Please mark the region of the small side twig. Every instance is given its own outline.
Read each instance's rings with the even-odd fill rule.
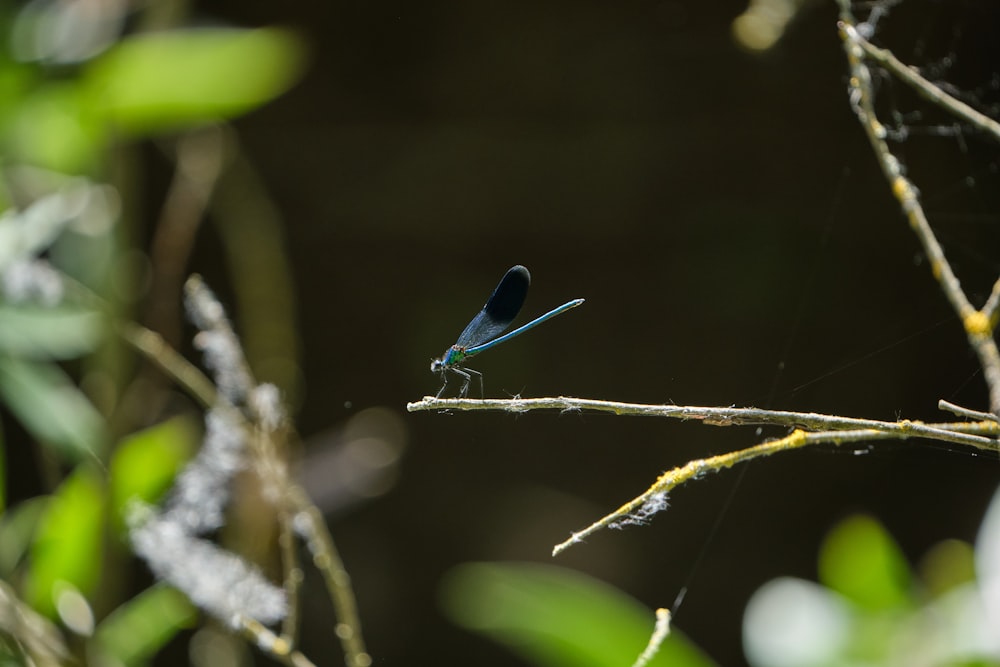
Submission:
[[[251,618],[244,617],[240,619],[239,631],[263,652],[272,656],[290,667],[315,667],[315,664],[299,651],[294,649],[291,641],[287,637],[277,635],[262,624]]]
[[[656,609],[656,620],[653,632],[647,646],[633,665],[633,667],[645,667],[655,656],[663,642],[669,636],[670,630],[671,613],[669,609],[663,608]]]
[[[943,399],[940,399],[938,405],[939,409],[951,412],[958,416],[983,421],[989,421],[998,422],[997,416],[991,413],[983,412],[969,409],[950,402]]]
[[[133,322],[124,322],[119,325],[118,330],[123,339],[185,389],[206,409],[216,403],[216,391],[214,386],[206,376],[172,347],[157,333]]]
[[[988,318],[994,327],[996,327],[1000,318],[1000,278],[994,284],[991,293],[983,307],[982,311]]]

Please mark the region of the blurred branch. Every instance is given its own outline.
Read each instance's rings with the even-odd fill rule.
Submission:
[[[372,659],[365,649],[355,598],[349,577],[320,512],[302,490],[290,480],[283,456],[286,437],[286,418],[278,390],[273,385],[257,384],[248,366],[239,341],[229,322],[221,305],[198,275],[188,278],[185,288],[189,315],[200,330],[195,343],[205,353],[205,364],[213,371],[221,400],[240,408],[239,413],[246,422],[246,430],[254,434],[250,441],[254,468],[264,488],[265,497],[274,498],[281,531],[285,591],[288,605],[296,602],[301,573],[294,551],[293,535],[301,535],[325,581],[338,619],[334,632],[341,641],[347,667],[369,667]],[[276,636],[260,624],[244,623],[243,629],[254,633],[259,647],[292,665],[302,667],[311,663],[294,650],[297,621],[294,612],[283,620],[288,634]]]
[[[932,273],[955,311],[962,320],[968,341],[978,357],[988,387],[990,410],[1000,417],[1000,351],[993,336],[998,320],[997,304],[1000,300],[1000,281],[994,285],[993,293],[982,310],[975,309],[966,295],[927,219],[920,203],[917,188],[905,175],[901,162],[891,151],[886,141],[887,132],[875,113],[871,73],[865,61],[866,55],[882,63],[888,61],[888,56],[865,41],[856,28],[848,0],[838,0],[841,10],[839,27],[850,70],[849,97],[852,108],[865,131],[883,173],[904,214],[919,240],[929,261]],[[966,120],[971,109],[946,101],[948,97],[942,91],[933,99]],[[934,86],[900,63],[898,68],[889,70],[896,73],[907,72],[907,81],[914,85],[919,82],[925,92]],[[877,59],[865,48],[866,44],[878,54]],[[996,137],[1000,136],[987,124],[986,129]]]
[[[118,325],[119,333],[126,342],[152,362],[176,382],[183,387],[205,408],[212,406],[216,399],[216,388],[201,371],[165,342],[160,335],[135,323],[128,322]]]
[[[14,642],[22,655],[18,656],[5,655],[5,658],[13,659],[12,664],[17,664],[18,658],[22,658],[24,663],[40,667],[55,667],[65,664],[69,661],[70,655],[63,638],[56,626],[17,597],[15,590],[5,582],[0,581],[0,632]]]
[[[293,272],[288,256],[281,213],[253,164],[237,145],[230,165],[220,180],[211,204],[212,223],[221,240],[232,280],[243,329],[242,340],[246,354],[261,379],[278,384],[293,409],[297,402],[300,382],[299,357],[300,342],[295,331],[296,315],[296,292],[292,280]]]
[[[304,577],[299,561],[296,545],[292,519],[286,515],[282,517],[279,523],[280,530],[279,541],[282,557],[282,563],[284,570],[284,589],[288,606],[288,613],[282,623],[282,636],[287,637],[293,644],[297,642],[298,634],[298,604],[300,587]]]
[[[205,365],[213,372],[215,384],[166,342],[159,334],[132,322],[118,322],[117,329],[124,340],[152,361],[207,408],[219,409],[231,418],[242,423],[237,429],[254,435],[249,439],[255,470],[266,488],[274,492],[267,495],[276,499],[281,535],[282,564],[285,573],[284,590],[288,605],[296,605],[302,575],[295,549],[294,535],[302,535],[313,556],[314,563],[324,577],[338,617],[335,632],[342,643],[348,667],[369,667],[372,661],[364,646],[356,603],[351,583],[321,514],[302,490],[289,479],[287,466],[282,458],[286,436],[285,416],[278,391],[271,385],[256,384],[239,342],[221,305],[198,275],[189,278],[185,285],[189,314],[200,331],[194,342],[205,354]],[[276,635],[250,616],[240,617],[238,628],[263,650],[293,667],[310,667],[313,663],[295,649],[297,629],[297,608],[285,615],[282,635]],[[107,303],[82,285],[62,275],[66,288],[79,300],[103,311],[108,311]]]
[[[373,658],[366,652],[360,629],[360,620],[349,574],[346,570],[320,512],[311,502],[302,490],[294,486],[289,489],[290,500],[298,512],[293,521],[295,529],[303,538],[313,558],[314,565],[321,572],[334,605],[339,622],[335,631],[343,646],[347,667],[370,667]]]
[[[314,663],[297,650],[293,649],[293,642],[282,636],[276,635],[266,627],[253,619],[243,617],[240,621],[240,632],[262,651],[274,657],[290,667],[315,667]]]
[[[152,329],[159,331],[165,340],[175,346],[179,343],[181,331],[179,296],[187,270],[188,261],[200,226],[223,168],[225,147],[223,129],[216,127],[207,127],[181,136],[175,143],[175,170],[153,236],[149,253],[152,282],[148,296],[146,324]]]
[[[157,333],[139,324],[129,321],[123,321],[117,316],[113,307],[100,296],[81,283],[59,271],[58,277],[68,296],[100,311],[113,322],[117,332],[125,342],[152,362],[171,378],[190,393],[203,407],[210,407],[216,403],[216,390],[213,384],[202,372],[179,353]]]

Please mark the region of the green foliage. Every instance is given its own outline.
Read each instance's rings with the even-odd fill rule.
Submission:
[[[505,645],[528,660],[543,667],[604,667],[608,665],[631,665],[647,645],[653,630],[654,613],[623,593],[597,580],[567,569],[520,563],[473,563],[458,567],[449,574],[442,587],[442,605],[454,623]],[[684,637],[672,631],[649,666],[702,667],[714,664]]]
[[[230,29],[178,29],[127,37],[81,68],[77,76],[49,80],[46,69],[0,59],[0,150],[10,162],[32,164],[65,173],[92,173],[101,165],[112,140],[154,136],[165,132],[232,119],[259,107],[288,89],[297,79],[304,65],[304,50],[299,39],[287,30],[265,29],[248,30]]]
[[[97,586],[102,559],[105,492],[101,479],[86,466],[79,466],[62,484],[53,495],[39,522],[36,537],[31,550],[31,569],[27,584],[26,599],[35,609],[46,615],[54,615],[58,587],[66,582],[85,595]]]
[[[49,504],[50,497],[42,496],[21,502],[7,509],[0,517],[0,577],[9,580],[30,549],[40,518]]]
[[[182,593],[163,585],[156,585],[139,594],[118,608],[99,625],[94,637],[97,651],[108,664],[120,664],[128,667],[145,664],[180,630],[191,626],[197,617],[196,610]]]
[[[124,558],[114,532],[124,529],[123,517],[130,499],[158,502],[196,446],[201,431],[191,417],[176,417],[140,431],[129,421],[134,394],[133,358],[116,335],[115,319],[129,317],[130,300],[141,283],[125,273],[134,263],[131,239],[145,236],[121,227],[120,209],[134,210],[131,191],[120,188],[134,184],[126,143],[236,118],[274,99],[293,84],[303,69],[305,52],[297,35],[283,29],[164,29],[100,43],[91,59],[52,62],[45,54],[14,48],[21,62],[8,56],[14,27],[30,8],[0,7],[4,48],[0,50],[0,147],[5,175],[0,182],[0,271],[28,264],[44,253],[56,286],[53,291],[0,292],[0,402],[23,426],[40,452],[53,492],[6,506],[4,440],[0,431],[0,576],[16,602],[87,635],[88,625],[74,625],[74,619],[94,622],[88,599],[99,599],[102,608],[118,608],[98,625],[85,653],[101,664],[143,665],[196,615],[181,593],[158,585],[128,600],[114,598],[126,589],[118,572],[101,569]],[[61,12],[61,4],[36,5],[32,11]],[[127,180],[104,185],[108,174],[128,174]],[[111,449],[112,434],[130,433]],[[31,31],[44,30],[45,22],[37,17]],[[4,639],[0,635],[0,663],[5,662]],[[77,282],[64,286],[59,276],[70,276]],[[28,632],[16,639],[27,647]]]
[[[15,101],[12,112],[0,131],[1,145],[9,158],[65,173],[86,173],[92,171],[106,143],[106,136],[99,119],[92,114],[83,97],[77,80],[47,82],[39,78],[32,87],[22,91],[23,97]]]
[[[300,70],[303,55],[299,43],[292,34],[279,30],[191,29],[141,35],[124,40],[85,69],[83,83],[88,107],[122,130],[140,135],[226,119],[245,113],[280,94],[292,84]]]
[[[43,444],[54,447],[68,459],[78,461],[100,456],[106,446],[106,431],[103,418],[66,373],[54,364],[0,356],[0,395],[8,407],[34,436]]]
[[[104,327],[100,315],[93,310],[71,305],[48,307],[25,305],[16,307],[0,302],[0,354],[36,359],[72,359],[94,350],[104,335]]]
[[[908,565],[898,547],[891,537],[877,521],[868,516],[855,516],[843,521],[830,532],[820,550],[819,563],[819,581],[828,588],[839,593],[860,607],[871,611],[886,610],[905,606],[911,602],[912,590]]]
[[[6,506],[6,476],[7,478],[5,443],[3,437],[2,429],[0,429],[0,515],[1,517]]]
[[[135,498],[149,504],[155,504],[170,486],[178,471],[189,458],[197,444],[198,430],[192,420],[186,417],[177,417],[131,435],[120,442],[112,458],[110,466],[110,486],[113,515],[120,530],[124,527],[123,521],[128,503]]]
[[[791,578],[775,579],[759,589],[749,604],[744,623],[744,642],[749,662],[756,667],[835,667],[854,664],[877,665],[924,664],[957,667],[1000,667],[988,608],[990,596],[996,597],[989,585],[993,551],[1000,551],[1000,493],[983,523],[974,557],[971,546],[949,539],[930,550],[917,574],[911,571],[895,541],[880,523],[868,516],[849,517],[831,530],[819,553],[820,584]],[[976,563],[983,583],[976,581]]]

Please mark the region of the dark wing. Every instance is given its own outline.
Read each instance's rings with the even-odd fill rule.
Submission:
[[[495,289],[483,308],[473,319],[458,338],[456,345],[465,348],[478,346],[498,336],[506,330],[517,316],[525,300],[530,281],[530,274],[524,266],[517,265],[508,270]]]

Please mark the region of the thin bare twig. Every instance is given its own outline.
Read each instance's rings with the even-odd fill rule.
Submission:
[[[997,320],[997,304],[1000,299],[1000,284],[994,286],[994,293],[983,310],[977,310],[971,305],[944,253],[927,219],[919,201],[918,190],[905,175],[900,161],[890,150],[885,139],[887,132],[875,113],[871,73],[865,61],[866,56],[874,58],[865,48],[866,43],[855,27],[848,0],[839,0],[841,12],[838,24],[850,70],[849,91],[851,105],[863,127],[885,177],[903,212],[922,245],[934,276],[952,307],[962,320],[968,341],[979,359],[989,391],[991,411],[1000,416],[1000,353],[993,335]],[[888,57],[879,51],[879,62],[885,61]],[[900,63],[900,69],[913,74],[911,70]],[[944,98],[939,95],[936,101],[943,103]],[[963,110],[961,118],[967,117]]]
[[[633,667],[645,667],[655,656],[663,642],[670,634],[671,613],[669,609],[663,608],[656,609],[656,620],[653,632],[647,646],[633,665]]]
[[[1000,278],[994,284],[991,293],[983,307],[982,312],[987,315],[993,327],[996,327],[1000,318]]]
[[[983,421],[989,421],[998,422],[997,416],[991,413],[972,410],[955,404],[945,400],[941,399],[938,404],[939,409],[948,411],[962,417]]]
[[[693,479],[697,479],[711,472],[716,472],[753,459],[818,444],[842,444],[875,440],[898,439],[900,434],[870,429],[862,429],[851,431],[832,431],[809,433],[798,429],[785,437],[748,448],[703,459],[696,459],[662,474],[647,491],[580,531],[573,533],[570,538],[554,547],[553,556],[557,555],[591,535],[604,528],[645,522],[655,512],[665,508],[667,496],[672,489]],[[977,426],[996,431],[995,421]],[[992,451],[1000,451],[998,444],[994,439]]]
[[[674,488],[690,480],[757,458],[821,443],[840,445],[846,443],[919,437],[964,445],[991,452],[1000,452],[1000,425],[997,421],[928,423],[906,420],[892,422],[809,413],[745,408],[638,404],[566,397],[494,399],[441,399],[427,396],[423,400],[406,405],[409,411],[438,410],[501,410],[519,413],[533,410],[594,411],[633,416],[655,416],[685,420],[697,420],[713,426],[747,425],[767,425],[797,428],[791,435],[745,449],[703,459],[693,460],[660,476],[652,486],[643,493],[556,546],[552,553],[556,555],[603,528],[644,522],[653,514],[665,508],[667,495]]]
[[[884,67],[910,86],[926,99],[940,106],[949,112],[978,128],[1000,142],[1000,123],[977,111],[970,106],[947,93],[939,87],[926,79],[914,68],[903,63],[889,50],[876,47],[863,37],[850,24],[844,27],[852,31],[851,39],[862,48],[867,56]]]
[[[768,425],[790,427],[801,427],[813,430],[840,431],[864,429],[886,434],[897,439],[924,437],[994,451],[998,448],[997,440],[979,434],[997,434],[1000,430],[993,421],[991,426],[966,422],[929,424],[917,421],[905,420],[894,422],[809,413],[749,408],[641,404],[568,397],[492,399],[443,399],[427,396],[422,401],[406,404],[409,412],[432,410],[499,410],[518,413],[535,410],[581,411],[586,410],[633,416],[654,416],[686,420],[698,420],[710,425],[720,426],[739,425]]]

